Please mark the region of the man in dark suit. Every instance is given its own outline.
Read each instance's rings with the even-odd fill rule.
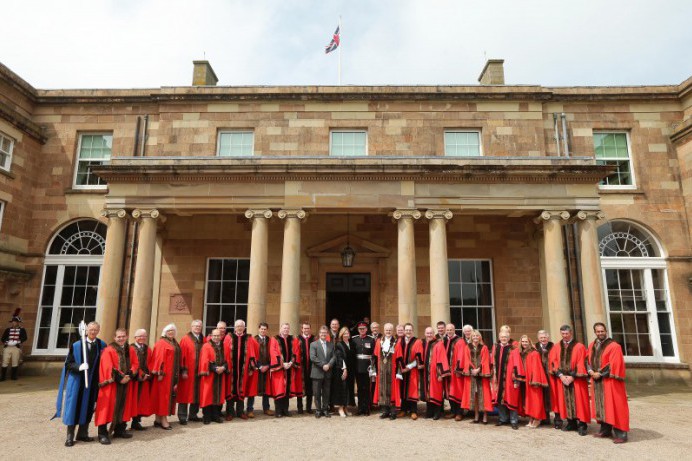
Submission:
[[[321,416],[330,417],[329,409],[330,393],[332,370],[336,360],[334,352],[334,342],[327,341],[328,331],[327,326],[321,326],[319,333],[319,339],[310,344],[310,360],[312,364],[310,375],[313,385],[313,391],[316,409],[315,414],[316,418],[320,418]]]

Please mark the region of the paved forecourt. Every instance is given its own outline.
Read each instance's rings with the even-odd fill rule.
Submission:
[[[401,419],[380,421],[379,416],[317,419],[310,414],[279,419],[259,414],[254,420],[243,421],[239,420],[205,426],[200,423],[190,423],[184,427],[177,424],[175,416],[171,418],[174,431],[164,431],[150,427],[154,418],[145,418],[143,424],[149,428],[143,432],[136,432],[131,440],[114,439],[111,446],[78,442],[71,448],[64,447],[65,428],[59,420],[49,421],[54,412],[57,383],[55,377],[23,377],[18,381],[0,383],[0,444],[3,452],[17,459],[88,459],[150,459],[163,457],[181,459],[231,456],[235,459],[314,459],[332,453],[343,459],[384,458],[405,454],[420,459],[457,459],[460,452],[479,455],[486,459],[552,459],[584,457],[591,459],[654,459],[679,458],[692,450],[690,414],[692,410],[692,389],[679,386],[660,388],[644,386],[630,388],[631,430],[628,443],[617,446],[610,441],[590,437],[598,429],[595,423],[590,425],[588,437],[579,437],[575,432],[564,433],[545,426],[535,430],[521,426],[518,431],[511,430],[509,426],[495,427],[493,418],[487,426],[471,424],[468,418],[461,422]],[[96,428],[91,426],[90,435],[96,436]]]

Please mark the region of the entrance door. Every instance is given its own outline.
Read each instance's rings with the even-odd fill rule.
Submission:
[[[359,321],[366,317],[370,317],[371,313],[370,295],[371,287],[371,277],[369,273],[326,273],[326,321],[327,325],[333,318],[338,318],[342,326],[347,326],[351,328]]]

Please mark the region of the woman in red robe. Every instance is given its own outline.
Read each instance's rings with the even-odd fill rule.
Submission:
[[[519,414],[530,417],[527,427],[537,428],[542,420],[546,418],[543,397],[543,389],[549,385],[543,368],[540,353],[536,350],[528,336],[525,335],[521,337],[519,349],[515,349],[510,357],[510,368],[514,377],[515,389],[518,382],[521,398],[519,402],[515,402],[516,393],[510,391],[508,395],[512,405],[517,405]]]
[[[493,411],[492,395],[490,383],[492,375],[490,363],[490,355],[487,348],[483,342],[481,333],[475,329],[471,334],[471,344],[466,348],[465,355],[461,363],[461,367],[464,381],[464,391],[461,404],[462,408],[469,410],[474,410],[474,418],[473,423],[480,423],[480,413],[483,413],[482,423],[487,425],[487,414]]]
[[[157,416],[154,425],[165,430],[172,429],[168,421],[168,416],[175,414],[176,406],[176,394],[180,371],[181,350],[176,338],[177,330],[175,324],[169,324],[162,330],[162,336],[154,346],[151,371],[155,378],[153,384],[152,412]]]

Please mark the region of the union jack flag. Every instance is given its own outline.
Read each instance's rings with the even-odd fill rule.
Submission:
[[[325,53],[327,54],[337,49],[340,44],[340,28],[341,27],[337,26],[332,39],[330,43],[325,47]]]

